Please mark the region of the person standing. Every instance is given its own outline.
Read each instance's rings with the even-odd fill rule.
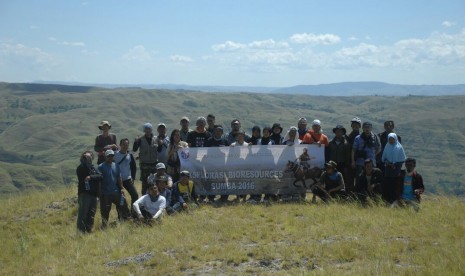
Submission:
[[[196,127],[194,131],[189,132],[187,139],[187,144],[188,142],[189,147],[206,147],[206,143],[207,141],[211,136],[210,132],[207,132],[206,127],[206,119],[203,117],[198,117],[196,123]]]
[[[261,138],[261,130],[259,126],[254,126],[252,129],[252,134],[251,138],[249,142],[250,143],[253,145],[257,145]]]
[[[80,165],[77,167],[76,172],[78,180],[78,204],[77,229],[83,233],[90,233],[93,231],[94,219],[96,213],[97,203],[97,199],[100,188],[100,181],[102,180],[102,176],[94,166],[92,163],[93,159],[93,153],[90,151],[85,151],[80,158]]]
[[[168,174],[172,176],[174,182],[178,181],[179,179],[180,169],[181,163],[180,165],[180,160],[178,154],[178,150],[183,148],[187,148],[188,146],[187,142],[181,140],[180,130],[176,129],[175,129],[171,132],[170,139],[170,144],[168,150],[168,156],[166,169]]]
[[[230,145],[235,142],[236,142],[236,135],[240,130],[241,132],[241,123],[239,119],[233,119],[230,124],[231,128],[231,130],[226,137],[227,140]],[[251,138],[252,137],[245,133],[244,134],[246,143],[247,142],[251,139]]]
[[[267,126],[263,128],[262,132],[262,136],[259,142],[258,141],[258,145],[274,145],[274,141],[270,138],[271,136],[271,128],[268,126]]]
[[[376,158],[377,164],[378,169],[379,167],[384,174],[384,171],[385,167],[383,162],[382,157],[384,150],[384,149],[388,142],[388,136],[390,133],[394,133],[394,121],[390,120],[384,122],[384,132],[377,134],[379,138],[381,145],[381,151],[377,156],[377,160]],[[401,143],[401,137],[397,134],[396,133],[398,142]]]
[[[351,147],[346,138],[346,129],[342,125],[338,125],[332,130],[335,136],[329,143],[326,153],[326,160],[332,160],[336,162],[338,166],[337,169],[344,177],[345,183],[345,187],[347,192],[352,192],[354,187],[354,182],[347,182],[347,175],[348,167],[350,167],[351,157]]]
[[[308,131],[307,124],[307,119],[303,117],[301,117],[298,122],[298,126],[297,124],[298,129],[299,139],[302,141],[305,135]]]
[[[398,142],[396,133],[388,133],[388,141],[383,152],[382,157],[382,164],[384,164],[384,172],[383,193],[383,197],[388,203],[392,203],[395,199],[395,188],[400,175],[402,166],[406,159],[406,156],[402,145]]]
[[[272,142],[276,145],[281,145],[283,141],[283,137],[281,136],[283,129],[279,123],[275,123],[272,125],[270,139],[274,141]]]
[[[99,165],[98,169],[101,173],[103,178],[101,187],[100,208],[101,215],[102,221],[102,228],[106,228],[107,226],[112,205],[115,204],[118,215],[118,219],[121,221],[128,218],[129,212],[127,204],[124,198],[124,194],[122,181],[121,174],[119,167],[114,161],[114,150],[107,150],[105,153],[105,162]]]
[[[346,136],[346,139],[349,145],[351,151],[352,151],[353,145],[355,139],[360,133],[361,124],[361,120],[357,117],[355,117],[350,121],[352,130],[349,135]],[[346,185],[350,187],[354,187],[355,186],[355,182],[358,176],[357,174],[356,176],[356,169],[352,167],[351,162],[351,156],[348,165],[347,163],[346,169],[347,173],[346,174]]]
[[[354,168],[356,172],[356,176],[360,174],[364,166],[364,161],[367,159],[371,159],[374,163],[376,159],[376,155],[380,152],[381,148],[380,142],[378,136],[372,132],[372,124],[369,122],[364,122],[362,128],[363,132],[356,137],[353,144],[352,149],[351,160],[352,168]],[[373,166],[376,166],[375,162]]]
[[[144,195],[147,189],[147,178],[151,173],[151,172],[156,170],[155,168],[158,161],[158,143],[156,137],[154,137],[152,124],[146,123],[143,127],[144,132],[144,136],[136,138],[133,145],[133,152],[137,152],[140,148],[139,155],[139,165],[141,174],[140,178],[142,185],[141,194]]]
[[[192,131],[189,127],[190,120],[189,119],[187,116],[183,116],[180,121],[180,127],[181,125],[180,133],[181,141],[187,142],[188,133]]]
[[[131,205],[139,198],[138,194],[134,185],[134,181],[136,174],[137,169],[135,160],[132,154],[128,151],[129,145],[129,139],[125,138],[120,140],[120,150],[115,152],[114,161],[119,167],[121,172],[123,187],[127,190],[131,197]]]
[[[224,137],[223,133],[223,129],[222,125],[215,125],[215,129],[212,135],[207,141],[207,147],[224,147],[229,146],[229,144],[228,140]]]
[[[292,146],[301,144],[301,140],[298,138],[297,131],[297,127],[293,126],[291,126],[284,138],[282,143],[283,145]]]
[[[165,165],[167,161],[168,149],[170,141],[166,134],[166,124],[162,123],[159,123],[157,129],[158,134],[157,138],[158,146],[158,161],[164,163]]]
[[[316,119],[312,123],[312,129],[307,132],[302,141],[302,144],[317,144],[321,146],[322,145],[325,147],[327,147],[329,143],[328,138],[323,132],[321,126],[321,121]]]
[[[207,130],[212,136],[214,133],[215,127],[215,123],[216,119],[214,115],[212,114],[208,114],[206,119],[207,121]]]
[[[116,135],[109,132],[111,128],[111,124],[107,121],[102,121],[99,127],[98,125],[98,128],[103,132],[97,136],[95,140],[94,149],[97,153],[98,157],[97,160],[97,164],[99,165],[105,161],[105,157],[104,154],[106,150],[111,149],[115,151],[118,148],[116,144],[117,142]]]

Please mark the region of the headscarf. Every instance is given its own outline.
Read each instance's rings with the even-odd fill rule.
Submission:
[[[389,134],[388,135],[388,142],[385,147],[383,152],[382,159],[383,162],[388,162],[392,163],[405,162],[406,158],[406,155],[404,151],[403,147],[398,141],[397,135],[395,133],[391,133]],[[390,138],[394,138],[395,141],[394,144],[390,144],[389,141]]]
[[[293,131],[297,133],[296,134],[293,141],[291,141],[292,145],[299,144],[300,144],[299,136],[297,132],[297,127],[293,126],[291,126],[284,138],[283,142],[288,141],[289,141],[290,137],[289,132]]]

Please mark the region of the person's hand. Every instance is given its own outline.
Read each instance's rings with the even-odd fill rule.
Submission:
[[[422,190],[420,189],[416,189],[415,191],[414,189],[414,194],[417,195],[418,195],[422,194]]]
[[[85,179],[85,181],[90,181],[91,179],[91,177],[90,176],[86,176]]]

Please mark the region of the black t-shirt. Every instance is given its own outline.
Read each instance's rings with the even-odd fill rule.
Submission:
[[[218,140],[213,137],[210,137],[207,141],[207,147],[220,147],[229,146],[229,142],[224,138],[223,137],[219,139]]]
[[[211,136],[210,132],[205,131],[207,132],[200,133],[196,131],[193,131],[188,133],[187,141],[186,141],[189,145],[189,147],[206,147],[207,145],[207,141]]]

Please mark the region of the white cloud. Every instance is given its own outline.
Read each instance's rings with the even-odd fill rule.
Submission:
[[[149,51],[145,49],[145,47],[141,45],[136,45],[138,46],[135,46],[122,56],[123,59],[130,61],[138,61],[142,62],[151,61],[152,59],[152,55]]]
[[[339,43],[341,40],[339,36],[332,34],[324,34],[316,35],[312,33],[302,33],[300,34],[295,34],[290,37],[290,41],[294,43],[301,44],[314,44],[331,45]]]
[[[57,38],[53,37],[52,37],[47,38],[51,41],[57,41]]]
[[[21,44],[16,44],[2,43],[0,46],[0,55],[5,59],[14,60],[16,59],[27,60],[33,64],[46,64],[48,65],[56,63],[55,59],[52,55],[47,53],[36,47],[29,47],[25,45]]]
[[[32,30],[35,30],[41,28],[35,25],[31,25],[28,27]]]
[[[214,51],[221,52],[230,52],[237,51],[252,50],[269,49],[267,50],[276,49],[285,49],[289,48],[289,43],[282,41],[276,41],[272,39],[268,39],[266,40],[254,41],[247,44],[234,42],[232,41],[227,41],[223,43],[213,45],[212,48]]]
[[[341,39],[336,35],[292,35],[289,40],[295,42],[294,47],[290,47],[286,41],[276,41],[272,39],[247,43],[239,43],[230,41],[214,45],[215,54],[209,57],[209,61],[213,59],[223,64],[235,67],[255,68],[261,70],[268,66],[277,70],[292,69],[321,69],[325,68],[340,69],[354,69],[358,67],[393,68],[400,70],[407,70],[429,66],[433,69],[438,65],[448,65],[465,69],[465,29],[455,34],[433,33],[427,38],[415,38],[400,40],[392,44],[385,45],[376,43],[372,40],[368,43],[360,43],[352,47],[342,47],[333,51],[326,49],[314,48],[318,44],[338,43]]]
[[[85,43],[83,42],[72,42],[65,41],[58,43],[65,46],[78,47],[85,47]]]
[[[176,63],[189,63],[194,61],[191,57],[187,56],[179,55],[172,55],[171,57],[170,55],[170,60]]]
[[[220,44],[216,44],[212,46],[212,49],[215,51],[233,51],[246,48],[246,45],[244,44],[238,43],[231,41],[227,41],[224,43]]]
[[[456,24],[453,22],[447,21],[443,21],[441,25],[446,28],[448,28],[453,26]]]
[[[277,42],[272,39],[267,39],[269,40],[255,41],[254,41],[248,44],[249,49],[250,48],[259,49],[285,49],[289,48],[289,44],[286,42]]]

